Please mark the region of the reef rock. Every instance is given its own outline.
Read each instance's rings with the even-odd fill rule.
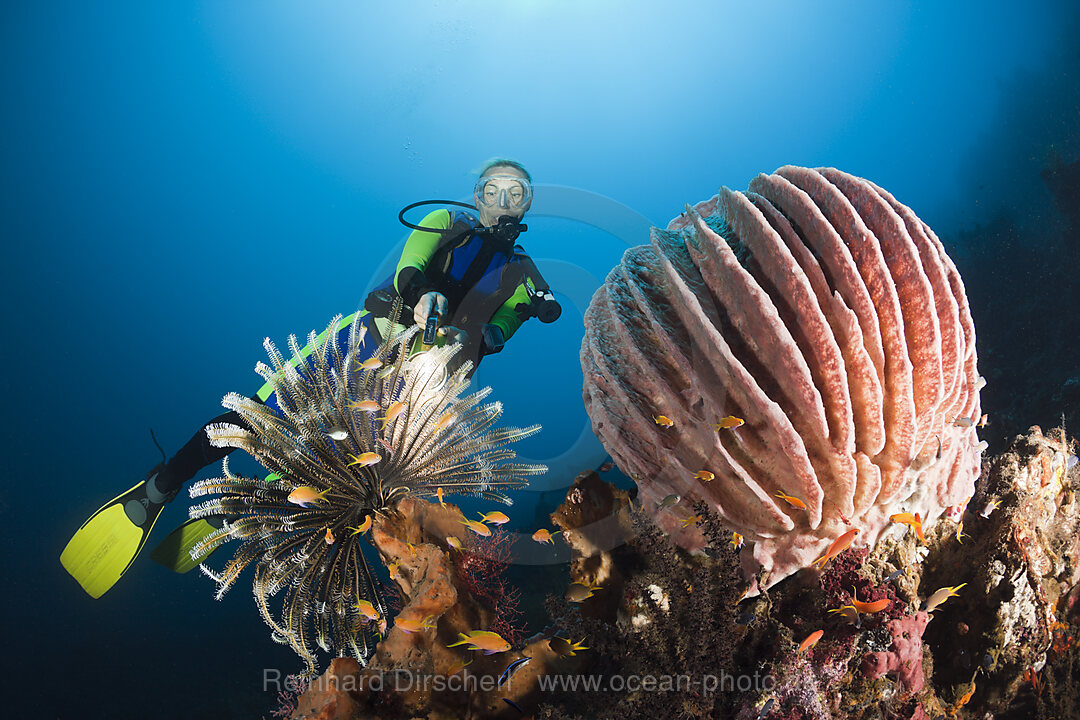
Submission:
[[[966,584],[960,594],[937,613],[924,638],[934,648],[935,674],[956,682],[965,681],[982,661],[979,674],[986,677],[970,702],[996,714],[1005,710],[1023,688],[1040,684],[1039,674],[1068,650],[1077,629],[1073,606],[1080,577],[1080,506],[1075,489],[1080,476],[1074,446],[1060,430],[1045,435],[1035,426],[1025,435],[1016,438],[1006,453],[994,458],[980,487],[962,513],[963,544],[948,535],[927,559],[922,584],[924,595],[943,585]]]
[[[896,512],[919,513],[928,527],[949,507],[972,495],[983,449],[975,430],[980,416],[974,330],[961,278],[937,237],[912,211],[873,183],[836,170],[785,166],[772,175],[758,175],[745,193],[725,189],[651,233],[651,244],[629,249],[593,298],[585,315],[586,333],[581,350],[585,403],[595,432],[621,469],[637,481],[645,506],[682,546],[695,550],[704,542],[699,529],[684,525],[690,500],[703,500],[753,547],[743,555],[747,575],[764,566],[772,583],[812,563],[851,525],[862,531],[855,543],[874,546]],[[723,427],[727,417],[746,421],[741,427]],[[674,505],[660,501],[673,493],[684,500]]]
[[[493,613],[461,588],[466,584],[456,571],[446,537],[462,535],[461,514],[456,506],[430,503],[413,497],[405,497],[392,512],[378,518],[371,529],[371,540],[387,566],[395,566],[394,580],[400,593],[402,606],[395,619],[428,619],[432,627],[409,634],[395,623],[378,644],[373,659],[364,667],[337,658],[323,676],[315,680],[301,698],[293,718],[348,720],[403,718],[454,719],[467,716],[498,718],[520,717],[520,712],[502,698],[508,698],[527,710],[539,700],[537,677],[549,671],[557,658],[548,648],[546,638],[536,640],[519,649],[491,655],[468,651],[464,646],[446,647],[460,639],[459,633],[490,628],[495,620]],[[498,688],[497,680],[509,662],[527,656],[532,658],[508,683]]]
[[[632,537],[633,532],[629,518],[631,503],[628,493],[602,481],[596,472],[590,471],[578,475],[565,500],[551,516],[553,523],[559,527],[563,538],[571,550],[570,580],[590,587],[599,587],[604,589],[581,603],[582,612],[589,616],[605,616],[613,613],[622,597],[624,578],[612,555],[612,550],[622,545]]]

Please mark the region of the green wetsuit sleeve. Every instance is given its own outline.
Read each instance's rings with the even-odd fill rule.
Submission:
[[[422,230],[414,230],[407,239],[395,273],[394,288],[408,305],[414,305],[421,295],[433,289],[433,285],[424,273],[436,251],[443,234],[438,232],[429,232]],[[444,208],[430,213],[418,224],[423,227],[446,231],[450,226],[450,212]]]
[[[489,322],[499,327],[503,334],[504,341],[509,340],[524,321],[515,308],[520,303],[529,303],[529,298],[525,283],[529,281],[525,280],[516,290],[513,295],[496,310]]]

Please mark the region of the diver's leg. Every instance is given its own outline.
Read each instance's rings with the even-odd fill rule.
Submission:
[[[211,444],[206,432],[206,427],[212,424],[223,423],[233,424],[246,429],[251,428],[236,411],[231,411],[213,418],[201,427],[181,449],[162,467],[157,468],[158,476],[152,481],[159,493],[171,500],[184,484],[193,478],[202,468],[221,460],[235,449],[230,447],[216,447]]]

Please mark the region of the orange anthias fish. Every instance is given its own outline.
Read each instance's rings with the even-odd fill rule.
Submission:
[[[372,452],[365,452],[358,456],[349,453],[349,457],[353,458],[352,462],[348,462],[347,466],[358,465],[362,467],[366,467],[380,462],[381,457],[378,453]]]
[[[660,426],[669,428],[674,426],[674,421],[666,416],[662,415],[658,415],[653,418],[655,423]]]
[[[462,550],[462,546],[461,542],[457,537],[448,535],[446,539],[448,546],[452,547],[457,550]]]
[[[365,519],[360,525],[359,527],[349,527],[345,528],[353,531],[350,535],[356,535],[365,532],[371,528],[372,524],[372,515],[369,514]]]
[[[853,593],[852,606],[861,613],[868,614],[876,613],[886,609],[891,603],[891,599],[885,598],[871,602],[860,601],[857,597],[857,589],[853,587]]]
[[[958,591],[967,584],[963,583],[957,586],[947,587],[941,588],[934,592],[925,602],[922,609],[926,612],[931,612],[945,602],[948,598],[958,596]]]
[[[355,608],[362,614],[367,621],[377,621],[381,618],[380,614],[370,601],[358,598]]]
[[[794,496],[788,495],[783,492],[779,492],[774,496],[783,500],[796,509],[807,510],[807,505],[802,500]]]
[[[701,480],[705,482],[710,482],[716,477],[712,472],[705,470],[701,470],[696,473],[693,477],[697,479]]]
[[[469,658],[468,661],[459,662],[452,665],[446,672],[446,674],[448,677],[456,674],[472,663],[474,658]]]
[[[393,580],[400,579],[401,575],[399,567],[399,563],[394,562],[387,566],[390,578]]]
[[[733,538],[729,541],[733,546],[736,551],[742,548],[744,543],[743,536],[737,532],[733,532]]]
[[[373,412],[381,409],[379,403],[373,400],[365,400],[361,401],[355,401],[348,403],[347,407],[354,410],[365,412]]]
[[[444,495],[443,489],[440,485],[437,489],[436,494],[438,501],[441,506],[445,508]]]
[[[462,640],[446,646],[447,648],[469,643],[471,646],[467,649],[474,650],[483,650],[485,655],[493,654],[509,650],[511,646],[506,640],[496,633],[488,631],[472,631],[468,633],[458,633]]]
[[[841,535],[831,544],[825,554],[813,563],[819,570],[824,567],[827,561],[839,554],[849,547],[859,532],[859,528],[852,528]]]
[[[925,538],[922,525],[920,513],[916,513],[913,515],[907,512],[890,515],[890,521],[894,523],[907,524],[915,530],[917,536],[921,542],[925,542]]]
[[[461,520],[460,523],[468,528],[478,535],[487,537],[491,535],[491,531],[489,527],[482,522],[471,520]]]
[[[332,532],[330,527],[326,527],[325,542],[329,545],[335,544],[335,538]]]
[[[362,370],[373,370],[378,368],[383,365],[382,361],[377,358],[371,358],[366,360],[359,364],[359,368]]]
[[[545,528],[542,528],[533,533],[532,538],[536,543],[545,543],[554,544],[553,538],[559,531],[552,533]]]
[[[400,618],[395,619],[395,626],[407,633],[416,633],[426,629],[433,629],[437,626],[432,615],[428,615],[423,618],[408,618],[406,619]]]
[[[380,429],[385,429],[387,425],[404,412],[406,408],[406,404],[401,401],[395,401],[388,409],[386,415],[383,419],[383,423]]]
[[[325,496],[329,491],[329,489],[320,492],[310,486],[298,486],[291,491],[287,498],[287,501],[305,508],[318,501],[325,501]]]
[[[801,653],[812,647],[820,640],[823,635],[823,630],[817,630],[805,638],[800,644],[798,648],[798,652]]]
[[[447,413],[440,417],[435,426],[435,432],[442,431],[448,427],[456,420],[456,416],[452,413]]]
[[[733,429],[741,426],[746,422],[742,419],[731,415],[728,415],[721,419],[719,423],[713,424],[717,431],[728,429]]]
[[[477,512],[481,517],[482,521],[490,524],[501,525],[507,523],[510,518],[500,511],[492,511],[486,514]]]
[[[685,528],[691,525],[695,525],[702,520],[702,514],[698,514],[687,518],[682,521],[682,527]]]
[[[950,709],[951,713],[953,716],[965,705],[970,701],[976,689],[976,685],[973,677],[970,684],[970,688],[962,695]]]

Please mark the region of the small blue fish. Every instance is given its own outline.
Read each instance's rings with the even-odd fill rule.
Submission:
[[[740,625],[751,625],[756,619],[756,615],[752,613],[742,613],[736,617],[735,622]]]
[[[510,663],[502,673],[497,682],[497,687],[501,687],[504,682],[508,681],[513,674],[518,668],[531,660],[531,657],[522,657]]]
[[[884,578],[884,582],[890,582],[898,577],[903,574],[903,569],[897,569]]]
[[[524,712],[518,704],[511,700],[507,698],[503,698],[504,702],[515,708],[520,713],[524,716]]]
[[[757,720],[761,720],[770,712],[772,708],[775,703],[775,698],[770,698],[760,710],[757,716]]]

